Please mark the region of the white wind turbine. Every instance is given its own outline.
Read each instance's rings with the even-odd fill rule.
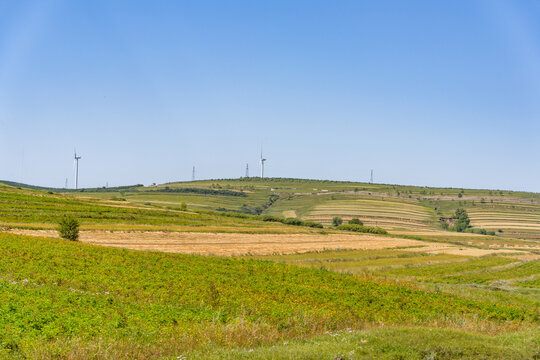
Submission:
[[[80,158],[81,160],[81,156],[78,156],[75,149],[74,153],[74,157],[75,173],[75,189],[78,189],[78,162]]]
[[[261,150],[260,162],[261,168],[261,178],[264,178],[264,162],[268,159],[263,158],[262,148]]]

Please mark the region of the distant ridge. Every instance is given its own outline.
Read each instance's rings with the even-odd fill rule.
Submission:
[[[0,180],[0,183],[3,184],[14,187],[33,190],[50,191],[62,193],[81,192],[108,192],[131,191],[136,191],[138,188],[144,186],[141,184],[114,187],[85,188],[75,190],[75,189],[62,188],[44,187],[40,186],[32,185],[16,182],[4,180]]]

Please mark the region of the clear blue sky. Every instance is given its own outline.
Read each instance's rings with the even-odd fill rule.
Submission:
[[[198,178],[241,177],[248,162],[252,175],[259,174],[258,159],[261,144],[265,151],[267,176],[367,181],[373,168],[376,182],[438,186],[540,191],[540,1],[532,1],[212,1],[22,1],[0,0],[0,178],[47,186],[63,187],[66,176],[73,187],[73,148],[80,152],[80,185],[84,187],[189,180],[195,164]]]

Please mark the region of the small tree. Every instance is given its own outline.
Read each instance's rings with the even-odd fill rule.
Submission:
[[[353,218],[347,222],[350,224],[360,225],[364,225],[362,224],[364,223],[357,218]]]
[[[60,237],[69,240],[74,241],[78,241],[79,235],[79,223],[76,219],[69,217],[63,217],[59,224],[59,233]]]
[[[461,208],[457,208],[453,217],[455,221],[454,229],[458,232],[462,232],[466,230],[470,227],[470,220],[468,216],[468,214],[466,210]]]
[[[181,202],[180,206],[180,210],[185,211],[187,210],[187,204],[185,202]]]
[[[332,223],[334,226],[338,226],[342,224],[343,222],[342,218],[340,217],[335,217],[332,219]]]

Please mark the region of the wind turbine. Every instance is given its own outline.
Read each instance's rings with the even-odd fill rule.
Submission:
[[[261,150],[260,162],[261,168],[261,178],[264,178],[264,162],[268,159],[263,158],[262,148]]]
[[[75,149],[74,155],[75,167],[75,189],[78,189],[78,162],[80,158],[81,160],[81,156],[78,156]]]

